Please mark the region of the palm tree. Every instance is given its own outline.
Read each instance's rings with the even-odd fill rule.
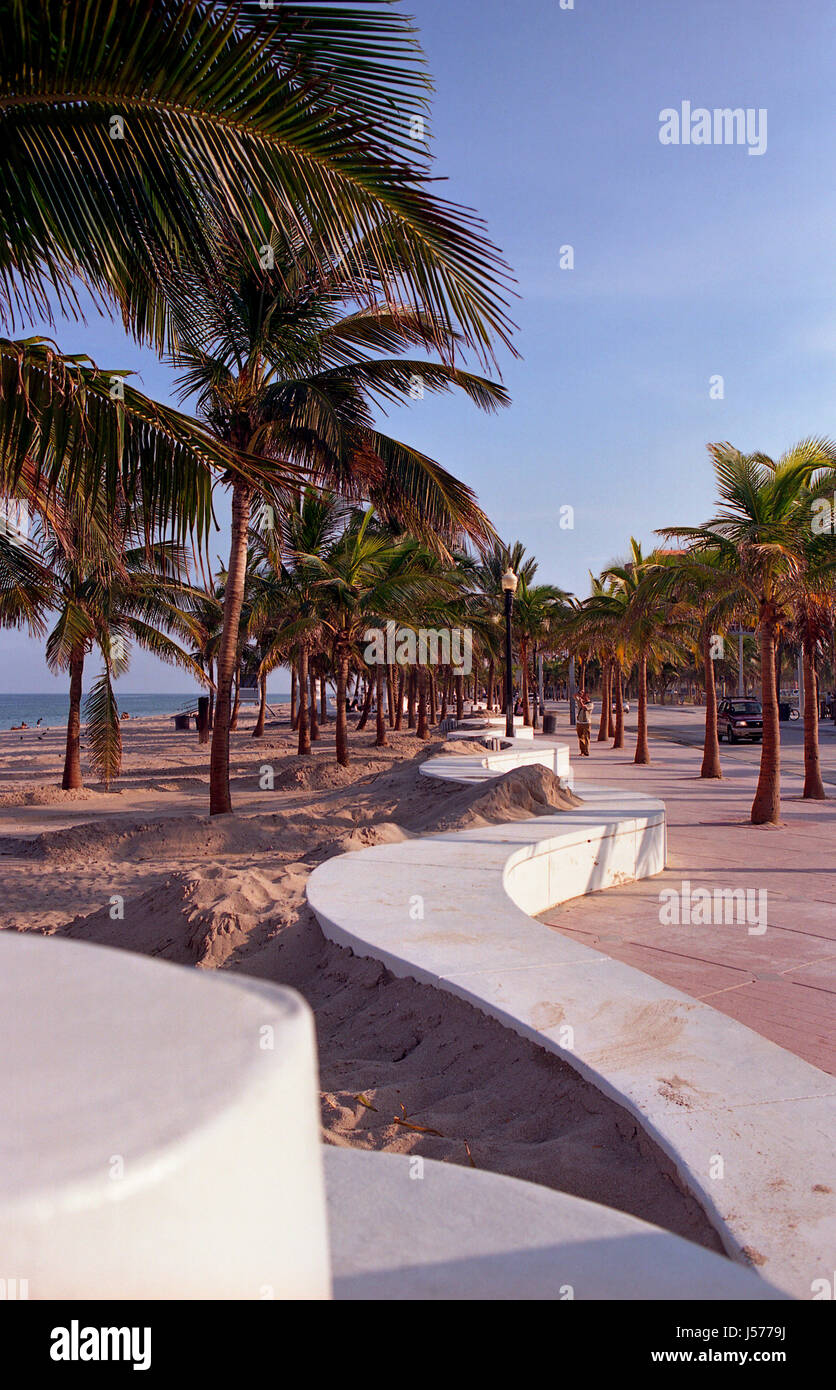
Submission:
[[[210,6],[202,0],[162,0],[114,8],[91,0],[9,0],[3,7],[3,45],[0,54],[0,122],[4,155],[0,172],[0,212],[4,233],[0,262],[1,320],[22,314],[49,319],[55,293],[62,307],[77,308],[79,280],[100,304],[115,305],[134,334],[162,349],[170,343],[161,271],[213,264],[213,228],[220,219],[236,222],[254,253],[263,243],[263,217],[284,236],[301,236],[343,259],[350,278],[384,285],[387,299],[417,298],[439,322],[442,343],[455,323],[486,354],[495,335],[507,339],[506,268],[471,213],[431,195],[429,162],[410,134],[410,116],[425,111],[431,84],[409,19],[374,0],[361,0],[349,8],[316,0],[270,7],[250,3]]]
[[[611,693],[607,691],[607,736],[613,733],[613,749],[623,749],[624,743],[623,671],[628,659],[629,593],[624,584],[605,575],[598,579],[591,575],[592,593],[578,605],[574,615],[567,618],[565,625],[570,645],[582,654],[582,669],[590,654],[599,653],[604,655],[610,669]],[[612,699],[616,706],[614,731],[608,728]]]
[[[657,560],[645,577],[644,586],[659,599],[676,609],[682,622],[692,624],[694,629],[694,647],[702,663],[706,702],[703,755],[700,773],[701,778],[722,779],[718,734],[715,665],[719,653],[726,648],[716,645],[734,616],[741,618],[746,599],[735,567],[730,568],[730,555],[706,549],[697,555],[683,552],[662,552],[657,554]]]
[[[502,387],[445,363],[371,355],[380,349],[431,348],[440,330],[423,311],[380,305],[357,310],[353,303],[363,289],[359,283],[347,290],[342,266],[327,266],[322,249],[315,259],[303,245],[277,247],[263,264],[242,260],[235,236],[219,234],[217,276],[211,281],[185,275],[171,291],[182,395],[197,394],[197,411],[215,436],[241,464],[225,476],[232,489],[232,533],[224,609],[224,627],[218,658],[218,692],[211,753],[210,814],[232,811],[229,784],[229,703],[246,569],[250,512],[260,497],[280,513],[294,472],[358,500],[366,496],[384,516],[438,541],[462,531],[483,538],[491,529],[470,491],[430,459],[375,429],[370,406],[374,401],[397,402],[408,396],[417,377],[431,390],[462,389],[481,409],[492,410],[508,401]]]
[[[816,530],[809,520],[817,497],[832,492],[832,478],[825,476],[799,502],[801,524],[799,529],[800,571],[795,587],[792,628],[801,648],[803,666],[804,774],[803,798],[821,800],[826,798],[820,765],[818,726],[819,719],[818,676],[819,655],[827,651],[833,629],[834,603],[836,599],[836,540],[831,532]]]
[[[674,629],[669,603],[664,592],[660,592],[653,576],[657,560],[656,552],[644,558],[641,545],[631,536],[629,560],[625,564],[609,566],[602,577],[614,584],[623,597],[623,617],[624,633],[636,660],[638,689],[637,736],[634,763],[642,765],[650,764],[647,719],[648,663],[655,667],[674,651],[670,638]]]
[[[819,486],[833,487],[836,447],[827,439],[812,439],[802,441],[776,461],[760,453],[745,455],[728,443],[710,445],[721,506],[716,516],[701,527],[664,527],[663,534],[686,540],[697,555],[708,550],[721,556],[740,576],[742,589],[756,608],[759,641],[763,734],[759,779],[751,811],[752,824],[778,823],[780,816],[780,738],[776,668],[776,634],[786,606],[791,604],[805,563],[805,538],[810,526],[810,514],[803,504]]]
[[[471,609],[480,622],[482,634],[492,649],[494,665],[504,667],[503,618],[504,598],[501,581],[502,575],[510,568],[518,577],[518,585],[532,585],[538,566],[535,557],[526,555],[524,544],[517,540],[510,546],[496,539],[491,546],[481,548],[479,562],[468,561],[468,571],[472,587]],[[457,681],[457,718],[461,719],[463,713],[460,696],[461,682]],[[493,670],[489,674],[489,684],[492,684]],[[499,701],[504,707],[504,694]]]
[[[249,265],[278,243],[292,249],[309,293],[314,265],[360,309],[355,340],[398,352],[406,340],[440,351],[450,362],[463,346],[492,361],[496,340],[510,346],[507,268],[473,213],[433,196],[429,165],[410,136],[408,115],[424,109],[430,85],[409,20],[372,0],[344,7],[317,0],[281,4],[274,14],[250,2],[210,6],[203,0],[152,0],[120,10],[89,0],[8,0],[0,62],[0,129],[5,137],[0,179],[0,326],[36,314],[50,321],[54,294],[61,309],[79,312],[79,286],[101,307],[117,309],[128,331],[162,351],[181,347],[172,305],[195,280],[214,286],[218,272],[218,227],[229,229],[240,258]],[[169,524],[204,541],[211,519],[211,486],[217,473],[238,482],[233,529],[237,552],[246,544],[246,501],[265,476],[241,408],[221,443],[193,420],[147,399],[118,372],[101,370],[86,357],[65,358],[45,339],[0,339],[0,487],[12,490],[31,459],[50,484],[91,500],[103,486],[112,505],[119,493],[133,504],[141,492],[147,535],[164,534]],[[382,490],[400,472],[401,498],[428,520],[439,499],[453,516],[464,495],[450,478],[412,450],[376,448],[368,431],[362,445]],[[230,564],[230,599],[221,655],[220,728],[215,755],[213,809],[228,809],[228,779],[220,766],[228,732],[226,708],[243,566]],[[250,400],[266,382],[263,353],[239,355],[226,336],[221,356]],[[225,316],[240,286],[234,275],[215,297],[224,335],[243,319]],[[404,300],[421,304],[420,332],[390,331]],[[271,337],[288,381],[293,343],[282,353],[286,322]],[[288,480],[272,450],[266,475],[273,486]],[[330,365],[351,364],[345,332]],[[421,369],[427,383],[437,386],[442,368]]]
[[[31,628],[43,631],[45,613],[58,614],[46,640],[46,657],[51,670],[69,672],[70,694],[62,788],[77,789],[83,786],[80,758],[83,677],[86,658],[94,647],[99,649],[104,667],[88,695],[85,710],[92,765],[106,786],[119,774],[121,763],[121,728],[112,680],[127,671],[132,641],[162,659],[173,662],[203,679],[201,668],[175,639],[200,640],[200,626],[191,606],[206,599],[184,581],[185,554],[175,543],[162,541],[148,547],[131,512],[123,507],[117,516],[104,507],[102,493],[94,518],[82,503],[65,512],[61,528],[53,530],[43,516],[38,521],[40,592],[30,591],[25,603],[6,593],[1,612],[4,620],[28,620]]]
[[[415,539],[393,537],[386,527],[376,524],[372,508],[354,518],[324,555],[309,555],[303,558],[313,575],[320,601],[319,625],[331,644],[336,675],[336,758],[341,765],[349,766],[346,708],[347,685],[350,663],[365,632],[371,627],[380,627],[392,614],[426,612],[428,603],[435,602],[446,581],[438,570],[438,560]],[[270,654],[265,664],[274,659]]]
[[[519,640],[521,670],[521,693],[524,721],[525,726],[533,723],[529,708],[529,656],[534,660],[534,704],[533,727],[538,728],[537,709],[536,666],[538,651],[554,632],[556,624],[564,614],[564,605],[568,596],[564,591],[553,585],[544,584],[532,585],[523,577],[519,582],[514,603],[514,624]]]

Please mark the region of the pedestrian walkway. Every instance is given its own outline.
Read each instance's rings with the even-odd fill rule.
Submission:
[[[824,803],[801,801],[801,777],[792,770],[784,778],[783,824],[779,827],[752,827],[748,819],[758,768],[724,756],[724,781],[716,782],[699,779],[700,750],[651,738],[651,767],[634,766],[630,747],[618,752],[593,740],[590,759],[573,761],[578,795],[583,796],[583,780],[637,790],[664,800],[667,809],[668,866],[663,875],[573,900],[542,915],[541,922],[708,1003],[823,1070],[836,1074],[836,797]],[[714,889],[748,890],[749,921],[737,922],[744,903],[719,905],[724,920],[695,921],[700,888],[712,890],[712,915],[717,916]],[[558,735],[567,723],[564,709],[559,718]],[[765,907],[765,922],[757,921],[760,904]]]

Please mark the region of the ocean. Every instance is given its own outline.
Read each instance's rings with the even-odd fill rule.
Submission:
[[[63,728],[66,724],[68,709],[68,693],[55,691],[47,693],[0,694],[0,731],[7,730],[24,722],[32,728],[41,719],[41,727]],[[198,692],[172,693],[124,693],[117,691],[120,710],[134,717],[157,715],[171,715],[182,709],[194,707]],[[271,691],[268,697],[269,703],[275,706],[290,701],[289,693],[275,693]],[[245,702],[251,705],[252,697]]]

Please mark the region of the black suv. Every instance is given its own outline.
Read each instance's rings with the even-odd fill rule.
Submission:
[[[724,736],[731,745],[744,739],[761,742],[763,731],[762,708],[760,701],[744,698],[723,699],[718,706],[718,740],[722,740]]]

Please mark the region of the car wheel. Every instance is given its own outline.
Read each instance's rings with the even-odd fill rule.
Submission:
[[[727,726],[727,739],[730,744],[736,744],[738,740],[736,734],[732,730],[731,726]]]

